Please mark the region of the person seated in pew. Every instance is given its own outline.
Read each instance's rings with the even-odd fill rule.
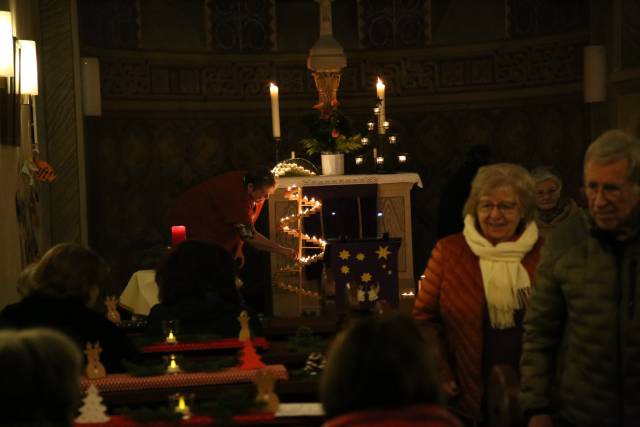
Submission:
[[[232,256],[225,248],[210,242],[195,240],[187,240],[172,248],[156,269],[156,282],[158,283],[160,303],[152,307],[148,319],[147,335],[155,337],[163,337],[162,320],[179,320],[179,335],[211,334],[223,337],[237,337],[240,329],[237,318],[242,310],[247,310],[239,290],[236,286],[236,267]]]
[[[418,426],[461,427],[459,421],[442,406],[440,387],[436,366],[428,344],[412,319],[398,315],[371,317],[356,322],[338,336],[330,350],[326,367],[320,381],[320,397],[327,420],[323,427],[393,426],[408,427]]]
[[[14,328],[19,329],[42,326],[59,330],[74,340],[80,348],[84,349],[87,343],[99,342],[103,350],[100,359],[108,373],[123,371],[122,359],[136,360],[138,356],[137,350],[124,332],[98,312],[93,310],[101,288],[109,277],[109,270],[105,261],[90,249],[75,243],[61,243],[49,249],[28,275],[28,279],[23,282],[24,297],[20,302],[6,306],[0,313],[0,328]]]
[[[54,330],[37,328],[22,330],[0,330],[0,369],[4,386],[0,388],[0,407],[1,415],[0,426],[43,426],[72,427],[81,396],[79,384],[83,360],[82,356],[76,345],[66,336]]]

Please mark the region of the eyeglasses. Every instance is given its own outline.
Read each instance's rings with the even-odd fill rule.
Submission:
[[[496,204],[489,202],[480,202],[477,206],[477,212],[485,215],[490,214],[496,207],[502,215],[511,215],[515,213],[518,206],[518,202],[500,202]]]

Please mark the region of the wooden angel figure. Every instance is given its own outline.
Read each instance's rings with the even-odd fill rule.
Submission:
[[[105,304],[107,308],[107,313],[106,315],[107,319],[114,323],[118,323],[121,322],[121,318],[120,314],[117,309],[118,300],[116,296],[111,296],[105,298]]]
[[[256,373],[256,375],[252,381],[256,384],[257,390],[256,401],[265,403],[264,411],[275,413],[278,409],[280,401],[274,390],[276,380],[277,380],[273,373],[266,369],[262,369]]]
[[[102,351],[102,349],[99,342],[95,342],[94,345],[87,341],[86,348],[84,351],[87,357],[87,363],[85,372],[88,379],[95,379],[102,378],[106,377],[106,371],[104,365],[100,361],[99,355]]]
[[[251,339],[251,334],[249,326],[249,322],[250,318],[246,310],[243,310],[237,318],[240,324],[240,330],[238,338],[239,341],[247,341]]]
[[[377,301],[379,298],[380,285],[381,284],[377,283],[375,285],[370,287],[368,293],[368,300],[371,302]]]

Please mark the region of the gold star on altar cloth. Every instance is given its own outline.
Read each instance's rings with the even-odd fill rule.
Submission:
[[[336,287],[336,306],[345,309],[357,301],[360,308],[372,308],[378,299],[386,301],[393,307],[397,307],[399,303],[398,276],[397,258],[401,239],[391,238],[387,240],[369,239],[346,241],[338,241],[330,244],[330,265],[332,269]]]
[[[379,246],[375,253],[378,254],[378,259],[385,258],[383,259],[387,259],[388,255],[391,253],[388,248],[390,247],[388,246]]]

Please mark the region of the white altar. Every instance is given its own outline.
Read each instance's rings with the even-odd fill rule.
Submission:
[[[277,224],[281,218],[293,212],[293,203],[287,200],[283,196],[287,187],[295,185],[302,187],[348,185],[377,184],[377,209],[378,213],[377,230],[378,235],[388,232],[390,237],[400,237],[402,241],[398,257],[398,267],[400,292],[414,291],[413,253],[412,238],[411,211],[410,191],[414,185],[423,186],[418,173],[399,173],[397,174],[361,175],[345,175],[302,177],[283,177],[278,179],[278,186],[275,192],[269,199],[269,230],[271,238],[285,245],[291,245],[291,239],[283,233],[277,230]],[[293,296],[290,292],[277,288],[273,288],[273,305],[274,315],[279,316],[298,315],[292,311]],[[286,259],[279,255],[271,254],[271,268],[272,274],[287,263]],[[313,302],[309,302],[309,310],[314,308]]]

